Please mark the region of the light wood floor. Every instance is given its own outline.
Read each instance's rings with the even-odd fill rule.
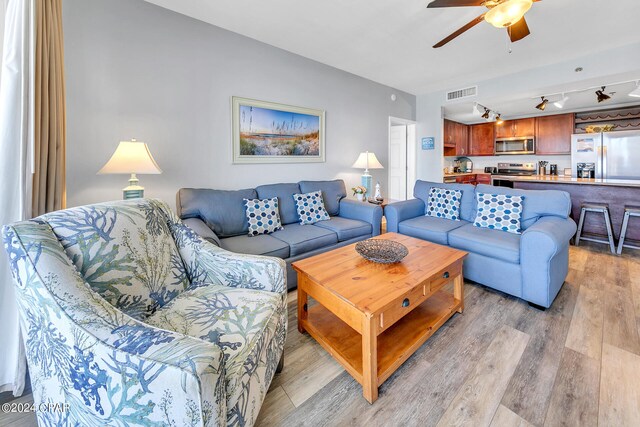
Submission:
[[[456,315],[404,364],[380,389],[380,398],[371,406],[363,399],[361,388],[326,352],[307,335],[299,334],[296,328],[295,292],[290,293],[289,318],[290,325],[286,345],[285,370],[275,377],[258,419],[259,426],[346,426],[441,426],[455,425],[482,426],[640,426],[640,253],[629,250],[627,255],[617,257],[604,252],[605,246],[588,244],[579,248],[571,247],[569,276],[565,285],[551,308],[544,312],[531,308],[523,301],[475,284],[466,284],[465,312]],[[0,426],[35,426],[35,419],[30,414],[14,418],[0,413]]]

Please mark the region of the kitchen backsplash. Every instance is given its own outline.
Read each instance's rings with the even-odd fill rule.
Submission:
[[[527,163],[532,162],[537,164],[540,161],[547,161],[551,164],[558,164],[559,175],[563,173],[563,169],[571,167],[571,155],[549,155],[545,156],[529,155],[505,155],[503,156],[468,156],[474,162],[474,169],[481,170],[488,166],[497,167],[498,163]],[[444,157],[444,167],[449,167],[456,158],[457,157]]]

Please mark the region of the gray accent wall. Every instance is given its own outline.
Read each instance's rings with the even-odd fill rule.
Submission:
[[[361,171],[350,168],[360,151],[373,150],[384,166],[388,165],[388,116],[414,120],[416,108],[416,96],[371,81],[139,0],[65,0],[63,11],[65,53],[67,109],[67,182],[68,205],[72,206],[121,198],[121,189],[127,185],[128,175],[95,175],[115,150],[119,141],[134,138],[146,142],[163,171],[162,175],[144,175],[139,177],[146,196],[164,199],[173,207],[177,190],[182,187],[237,189],[269,183],[344,178],[348,187],[359,184]],[[230,98],[237,96],[326,110],[326,163],[234,165],[232,160]],[[371,171],[375,181],[379,180],[386,193],[387,169]]]

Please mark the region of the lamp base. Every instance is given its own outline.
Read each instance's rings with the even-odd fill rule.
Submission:
[[[370,196],[372,193],[372,176],[366,173],[361,176],[361,185],[366,188],[365,198]]]
[[[137,198],[144,198],[144,187],[138,185],[139,180],[137,178],[136,174],[132,173],[129,181],[129,185],[123,189],[123,199],[127,200]]]

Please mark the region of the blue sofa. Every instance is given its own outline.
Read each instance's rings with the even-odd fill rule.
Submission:
[[[294,261],[375,236],[380,234],[381,220],[383,212],[380,206],[347,199],[344,181],[340,180],[331,181],[301,181],[297,183],[284,183],[264,185],[255,188],[231,191],[207,189],[181,188],[177,194],[177,212],[182,221],[207,240],[231,252],[279,257],[286,261],[288,289],[294,289],[297,285],[297,276],[290,264]],[[248,226],[243,199],[263,199],[278,197],[281,221],[285,229],[266,235],[248,237]],[[331,218],[312,225],[300,225],[293,195],[297,193],[305,193],[322,190],[325,206]]]
[[[569,242],[576,231],[576,223],[569,217],[571,202],[569,193],[552,190],[520,190],[481,184],[476,187],[469,184],[448,184],[422,181],[418,180],[414,189],[414,199],[387,205],[384,212],[387,220],[387,231],[403,234],[464,250],[470,253],[464,262],[464,275],[468,279],[520,298],[538,306],[549,308],[556,297],[568,273]],[[523,231],[520,235],[473,226],[476,213],[476,193],[515,195],[524,196],[521,224]],[[432,187],[453,189],[462,191],[459,221],[425,216],[429,193]]]

